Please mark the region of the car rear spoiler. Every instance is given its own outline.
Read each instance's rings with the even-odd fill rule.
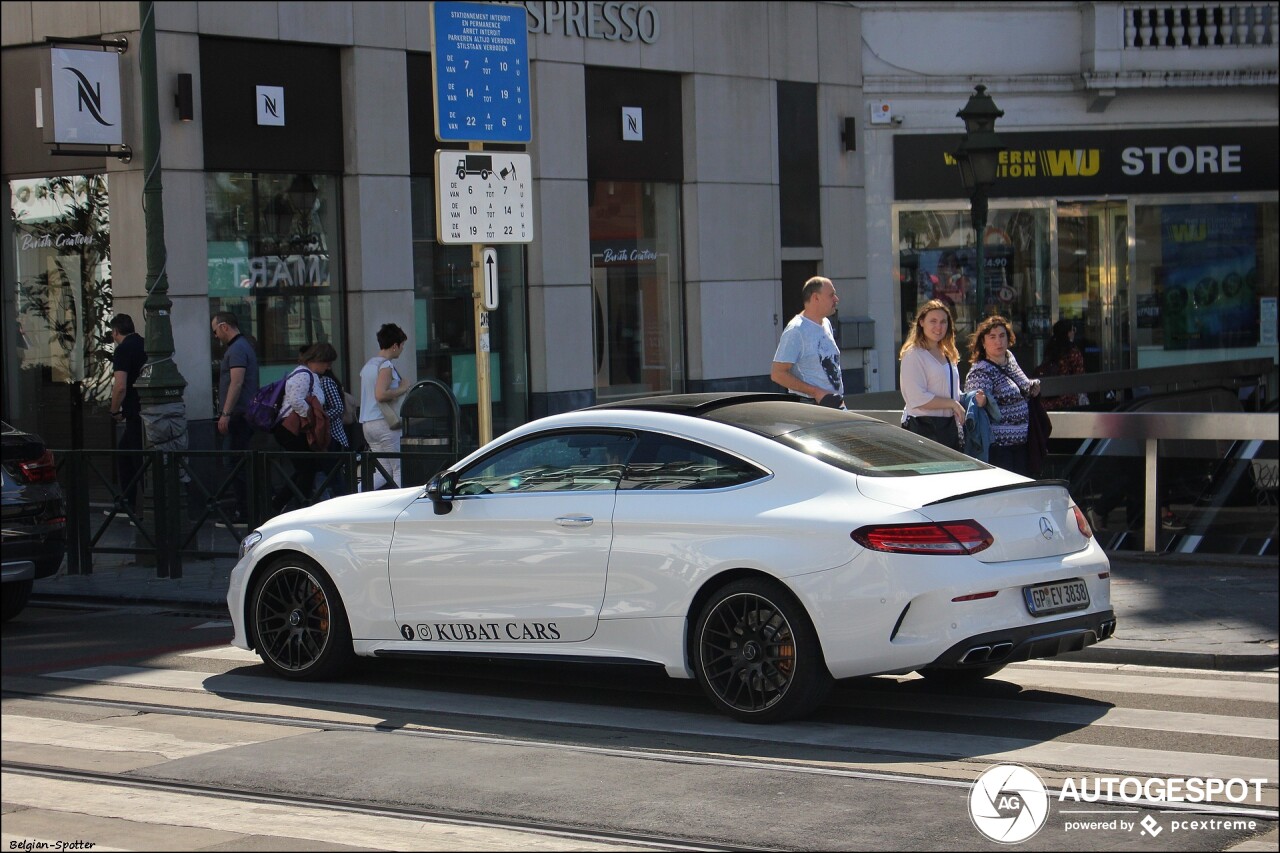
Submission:
[[[921,505],[923,506],[931,506],[995,493],[1047,486],[1060,487],[1069,491],[1069,481],[1061,479],[1042,479],[1028,482],[1016,483],[982,489],[957,495],[950,496]]]

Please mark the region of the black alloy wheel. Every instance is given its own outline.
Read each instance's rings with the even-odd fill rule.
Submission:
[[[354,657],[346,614],[336,590],[328,577],[322,571],[301,565],[299,560],[284,560],[269,567],[255,586],[251,601],[251,609],[257,652],[270,669],[282,677],[298,680],[322,680],[337,675]]]
[[[770,723],[808,715],[824,699],[831,682],[815,632],[800,603],[781,584],[765,579],[743,579],[726,585],[708,600],[696,625],[694,653],[697,680],[715,705],[737,719],[748,722]]]

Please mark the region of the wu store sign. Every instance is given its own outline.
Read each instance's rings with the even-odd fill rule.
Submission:
[[[44,123],[44,142],[57,144],[120,145],[123,141],[119,54],[114,51],[90,50],[50,47],[49,61],[42,69],[43,91],[49,93],[53,112]]]

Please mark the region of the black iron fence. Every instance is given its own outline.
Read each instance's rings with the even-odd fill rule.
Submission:
[[[384,453],[362,452],[291,453],[277,450],[218,451],[208,450],[172,451],[54,450],[59,480],[66,494],[68,533],[67,573],[91,574],[97,555],[130,555],[140,565],[154,565],[157,578],[181,578],[183,561],[238,556],[239,542],[254,528],[278,513],[369,488],[388,478],[391,460],[400,460],[402,486],[419,486],[457,458],[453,448],[441,448],[441,452]],[[131,455],[134,473],[122,482],[119,475],[121,457]],[[316,471],[314,478],[297,477],[296,461]],[[136,506],[127,497],[136,492]]]

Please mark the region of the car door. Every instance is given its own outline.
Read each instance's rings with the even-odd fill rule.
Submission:
[[[430,498],[418,499],[397,521],[388,560],[396,618],[405,639],[450,643],[575,642],[593,635],[604,595],[617,486],[635,441],[630,433],[614,431],[562,430],[517,439],[459,471],[448,513],[438,514]]]

